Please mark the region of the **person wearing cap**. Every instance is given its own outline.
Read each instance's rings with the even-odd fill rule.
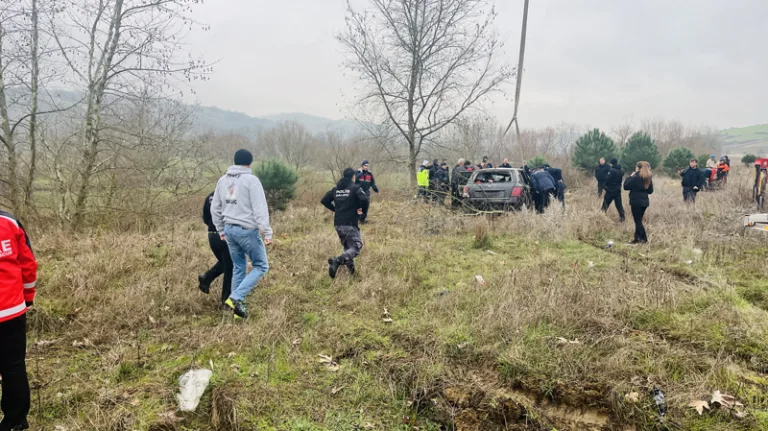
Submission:
[[[2,380],[2,402],[0,406],[3,416],[0,426],[0,431],[28,429],[27,417],[30,407],[30,389],[26,367],[27,323],[26,313],[33,304],[35,299],[37,283],[37,263],[31,248],[29,239],[21,223],[12,215],[0,210],[0,275],[0,340],[0,376]]]
[[[625,212],[623,206],[621,192],[623,185],[623,181],[624,173],[621,166],[616,158],[610,159],[610,168],[606,176],[605,183],[605,195],[602,207],[602,212],[607,212],[611,204],[614,203],[619,214],[620,220],[621,222],[625,221]]]
[[[485,169],[490,169],[494,168],[494,166],[490,160],[488,156],[484,156],[483,159],[482,164],[482,168]]]
[[[331,278],[335,278],[338,270],[341,266],[346,266],[350,274],[355,274],[355,265],[354,260],[361,252],[363,245],[362,238],[358,224],[359,217],[366,212],[369,202],[369,197],[364,191],[361,185],[356,184],[353,180],[355,173],[354,169],[348,168],[344,170],[342,179],[322,198],[321,204],[334,213],[334,226],[344,250],[342,254],[328,259],[328,271]]]
[[[373,175],[370,169],[369,160],[364,160],[360,168],[356,173],[354,181],[362,190],[370,200],[370,191],[371,189],[378,194],[379,190],[377,186]],[[360,223],[367,224],[368,210],[368,204],[360,217]]]
[[[428,190],[430,186],[430,177],[431,167],[428,160],[424,160],[418,171],[417,176],[417,184],[419,189],[418,194],[424,201],[425,203],[429,201],[429,197]]]
[[[269,270],[266,248],[272,241],[273,232],[270,225],[269,210],[264,191],[260,180],[252,174],[251,167],[253,156],[248,150],[240,149],[234,154],[234,163],[218,181],[211,204],[211,213],[214,225],[222,240],[226,240],[233,264],[232,292],[224,304],[239,318],[248,318],[246,299],[255,286]],[[252,270],[247,274],[247,259],[251,260]]]
[[[717,164],[716,157],[715,155],[711,155],[710,159],[707,160],[706,164],[706,168],[709,169],[717,169]]]

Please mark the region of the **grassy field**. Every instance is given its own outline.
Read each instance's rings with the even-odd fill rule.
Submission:
[[[683,205],[678,181],[658,178],[647,216],[650,246],[632,247],[622,244],[631,238],[632,223],[620,224],[614,209],[603,215],[591,187],[569,189],[567,211],[554,208],[542,216],[526,213],[494,218],[464,216],[410,202],[407,193],[393,193],[371,207],[371,223],[363,228],[365,247],[355,279],[343,272],[334,282],[327,277],[325,260],[340,251],[329,214],[318,205],[298,205],[273,219],[276,241],[270,250],[271,271],[250,297],[251,320],[237,324],[217,310],[217,286],[209,297],[197,291],[196,276],[214,262],[198,212],[198,202],[185,203],[189,218],[148,234],[99,231],[74,235],[40,229],[33,236],[41,267],[39,298],[30,316],[29,367],[34,388],[31,421],[36,429],[57,430],[533,430],[768,430],[768,237],[760,233],[743,235],[740,218],[749,208],[750,180],[737,169],[727,191],[700,194],[696,207]],[[178,376],[197,366],[213,370],[212,382],[195,414],[175,414]],[[688,403],[710,399],[716,390],[734,397],[744,406],[733,410],[714,406],[700,415]],[[654,387],[665,392],[669,412],[660,418],[652,398]]]
[[[764,157],[768,155],[768,124],[747,127],[728,129],[721,132],[724,145],[723,150],[738,156],[749,153]]]

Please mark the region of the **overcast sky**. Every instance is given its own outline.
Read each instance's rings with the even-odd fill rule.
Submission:
[[[689,124],[726,127],[768,123],[768,0],[532,0],[529,13],[529,27],[520,115],[522,127],[538,127],[565,122],[609,128],[626,121],[654,117],[679,120]],[[211,26],[211,31],[195,34],[190,40],[193,52],[218,61],[210,81],[194,85],[200,103],[258,116],[285,112],[300,112],[337,119],[348,116],[354,95],[351,83],[343,75],[341,50],[333,35],[344,26],[345,0],[209,0],[195,10],[196,19]],[[509,63],[516,63],[523,0],[497,0],[498,30],[508,44]],[[512,99],[497,98],[489,113],[505,123],[512,117]]]

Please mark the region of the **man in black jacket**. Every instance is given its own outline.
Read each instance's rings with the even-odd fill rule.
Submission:
[[[364,160],[360,169],[356,172],[355,182],[369,198],[370,203],[370,191],[372,188],[374,192],[378,194],[379,190],[377,186],[373,175],[370,169],[368,160]],[[366,208],[360,218],[360,223],[367,224],[368,208]]]
[[[451,204],[452,208],[457,208],[460,202],[461,196],[459,188],[459,180],[462,173],[465,172],[465,159],[460,158],[457,163],[450,175],[451,193]]]
[[[500,166],[500,168],[511,169],[512,167],[513,166],[509,163],[509,159],[504,157],[503,162]]]
[[[689,166],[685,171],[681,171],[679,172],[682,178],[681,185],[682,183],[684,203],[685,202],[695,203],[697,194],[703,185],[704,183],[704,176],[699,168],[698,168],[696,159],[691,159]]]
[[[615,158],[610,161],[611,164],[607,174],[606,174],[604,186],[605,190],[605,195],[602,210],[606,213],[612,202],[614,203],[619,214],[621,222],[625,221],[625,213],[622,202],[621,189],[622,191],[624,173],[621,166]]]
[[[436,177],[437,189],[436,193],[438,202],[444,205],[445,197],[449,194],[450,188],[450,173],[448,167],[447,162],[441,162],[439,169],[437,170]]]
[[[554,179],[549,173],[542,169],[538,168],[531,171],[530,175],[531,185],[531,189],[536,210],[539,213],[543,213],[545,209],[549,206],[549,196],[556,193],[556,184]]]
[[[562,174],[562,170],[558,168],[552,168],[549,164],[545,164],[541,167],[551,175],[555,182],[557,200],[561,202],[564,208],[565,206],[564,195],[566,188],[563,178]]]
[[[354,184],[353,179],[355,172],[352,168],[346,168],[343,174],[343,178],[325,195],[321,201],[323,205],[334,213],[334,227],[345,251],[339,256],[328,259],[329,271],[330,278],[335,278],[338,268],[343,265],[347,267],[351,275],[355,273],[354,258],[360,254],[363,246],[362,237],[358,225],[358,219],[367,209],[369,205],[369,199],[360,186]]]
[[[595,177],[597,181],[598,191],[598,197],[602,197],[605,185],[606,177],[610,169],[610,166],[606,164],[605,158],[601,158],[598,164],[595,169]]]
[[[198,276],[199,284],[199,288],[204,294],[209,294],[211,283],[222,274],[224,275],[221,296],[222,305],[229,297],[231,292],[231,288],[233,272],[233,264],[226,240],[222,240],[212,219],[211,212],[211,203],[215,192],[211,192],[205,200],[203,211],[203,220],[208,228],[208,240],[210,248],[218,262],[205,273]]]

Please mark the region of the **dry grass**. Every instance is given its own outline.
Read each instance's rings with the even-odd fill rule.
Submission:
[[[621,244],[631,238],[632,223],[619,224],[614,210],[602,215],[591,185],[569,189],[567,210],[555,206],[544,215],[522,213],[485,219],[452,214],[446,210],[413,203],[408,193],[389,193],[370,210],[373,223],[363,228],[365,247],[356,279],[343,275],[331,283],[323,262],[340,251],[329,214],[310,199],[273,220],[277,240],[270,252],[271,272],[249,298],[253,319],[238,325],[216,310],[216,289],[209,298],[197,292],[195,275],[213,263],[202,225],[194,217],[148,234],[112,231],[73,235],[41,230],[34,238],[42,266],[40,300],[32,316],[29,365],[40,394],[40,416],[35,398],[32,421],[49,429],[56,425],[85,430],[143,429],[292,430],[379,430],[623,429],[756,429],[767,426],[768,304],[765,236],[742,234],[740,217],[748,208],[748,180],[735,175],[727,191],[701,194],[696,208],[683,205],[677,181],[658,178],[647,220],[650,246],[634,248]],[[193,366],[213,367],[213,382],[196,413],[176,417],[174,397],[178,376]],[[718,389],[738,397],[751,413],[742,420],[718,411],[700,417],[685,405]],[[671,411],[665,420],[657,418],[649,392],[656,385],[665,391]],[[337,372],[318,362],[318,354],[331,355],[340,366]],[[639,403],[626,401],[626,393],[640,393]],[[385,308],[395,322],[383,321]],[[609,239],[617,243],[611,250],[604,247]]]

